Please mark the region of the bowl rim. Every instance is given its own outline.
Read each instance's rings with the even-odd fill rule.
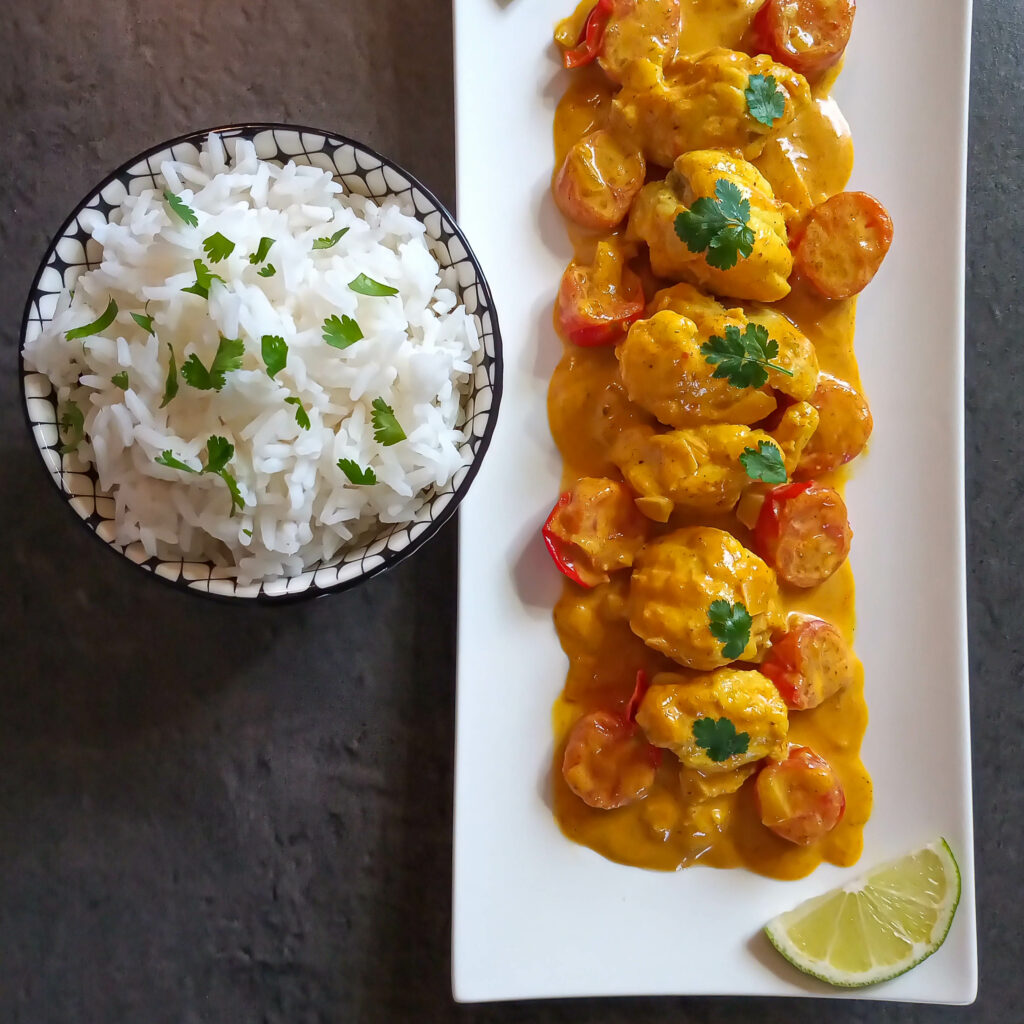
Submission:
[[[103,176],[75,205],[48,242],[28,290],[18,338],[18,369],[22,412],[29,434],[40,456],[39,463],[72,518],[118,560],[179,593],[191,594],[232,606],[263,606],[300,603],[348,591],[394,567],[422,548],[452,519],[479,471],[496,428],[503,388],[504,364],[501,330],[491,288],[472,246],[452,213],[418,177],[380,151],[342,133],[288,122],[244,121],[191,131],[147,147]],[[383,549],[381,563],[348,579],[323,587],[312,583],[299,593],[267,594],[263,589],[251,596],[222,593],[192,586],[181,575],[172,579],[154,572],[149,566],[150,559],[137,563],[120,548],[106,541],[72,505],[68,494],[42,457],[43,448],[35,437],[35,424],[29,414],[26,380],[30,372],[25,365],[23,351],[32,309],[42,277],[59,242],[90,200],[142,161],[176,145],[205,140],[209,135],[222,133],[249,134],[275,130],[310,134],[353,147],[406,177],[411,187],[421,192],[451,228],[452,234],[460,241],[475,272],[477,286],[490,315],[494,352],[494,377],[491,402],[479,444],[466,473],[444,508],[402,550]]]

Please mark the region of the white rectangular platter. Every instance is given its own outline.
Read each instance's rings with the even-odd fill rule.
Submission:
[[[552,705],[563,684],[566,665],[550,617],[560,586],[541,543],[540,527],[558,492],[561,463],[548,431],[545,393],[561,347],[551,325],[552,300],[571,251],[549,194],[553,113],[567,82],[550,39],[554,22],[571,9],[572,0],[455,0],[459,218],[493,287],[505,348],[505,393],[493,445],[461,513],[453,946],[453,989],[458,1001],[635,994],[844,995],[790,970],[759,935],[766,919],[857,874],[826,865],[800,882],[775,882],[747,872],[694,868],[668,875],[620,866],[562,837],[548,805]],[[943,834],[949,841],[963,870],[963,897],[951,933],[940,953],[899,980],[856,993],[858,998],[966,1004],[975,998],[977,974],[966,645],[963,414],[964,220],[970,0],[860,0],[854,34],[836,95],[852,127],[858,155],[851,185],[881,197],[892,213],[897,235],[885,268],[860,301],[856,350],[876,423],[870,454],[859,463],[848,489],[858,610],[857,650],[864,663],[871,720],[862,753],[876,786],[861,866],[895,856]]]

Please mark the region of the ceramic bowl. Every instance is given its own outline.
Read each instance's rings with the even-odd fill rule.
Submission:
[[[35,337],[52,318],[59,294],[100,261],[100,248],[79,223],[83,210],[98,211],[107,218],[125,195],[164,185],[158,170],[163,160],[194,158],[211,130],[221,135],[230,152],[232,139],[250,139],[261,158],[282,163],[292,160],[329,170],[348,192],[382,200],[392,196],[423,223],[446,282],[475,321],[482,344],[457,426],[465,433],[462,448],[469,458],[447,486],[429,491],[413,522],[404,525],[382,524],[375,535],[296,576],[243,585],[213,563],[152,558],[138,542],[123,547],[114,542],[114,500],[100,489],[95,468],[75,453],[61,455],[57,424],[57,396],[47,377],[20,366],[26,414],[44,466],[78,521],[119,556],[153,577],[188,592],[250,602],[279,602],[348,589],[388,569],[426,544],[451,516],[472,485],[495,426],[502,385],[501,339],[492,297],[481,267],[453,217],[423,184],[389,159],[339,134],[297,126],[263,123],[230,126],[191,133],[149,149],[106,176],[73,211],[51,242],[32,285],[23,321],[22,342]]]

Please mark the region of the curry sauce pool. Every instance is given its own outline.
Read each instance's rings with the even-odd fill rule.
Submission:
[[[861,193],[843,193],[854,162],[850,132],[830,93],[846,43],[805,4],[807,53],[789,54],[776,0],[586,3],[555,32],[574,72],[554,117],[554,185],[576,254],[561,287],[554,317],[565,351],[549,385],[549,423],[563,460],[563,493],[544,530],[550,551],[567,578],[553,618],[570,667],[555,709],[554,812],[565,835],[618,862],[666,870],[699,863],[750,869],[776,878],[801,878],[824,860],[847,867],[858,859],[872,801],[871,782],[859,756],[867,721],[862,668],[851,652],[855,626],[853,573],[846,558],[850,534],[841,497],[847,464],[863,450],[872,428],[854,353],[855,294],[879,267],[892,233],[882,207]],[[826,201],[838,194],[850,212],[837,229],[826,225]],[[851,282],[849,298],[823,294],[821,280]]]

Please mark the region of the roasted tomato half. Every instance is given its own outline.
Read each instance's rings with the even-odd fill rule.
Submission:
[[[753,27],[755,49],[769,54],[775,60],[810,78],[816,77],[840,60],[850,40],[856,5],[855,0],[768,0],[755,17]]]
[[[814,708],[850,685],[855,678],[856,662],[850,647],[836,626],[822,619],[793,612],[787,620],[787,632],[773,642],[770,650],[759,668],[775,685],[790,710],[803,710]]]
[[[567,218],[583,227],[597,231],[611,231],[619,225],[627,214],[634,198],[644,183],[646,168],[644,159],[638,150],[625,147],[610,132],[600,129],[588,134],[571,146],[553,182],[553,195],[560,210]]]
[[[557,302],[557,321],[560,332],[572,343],[585,347],[612,345],[621,340],[630,325],[645,316],[645,300],[640,278],[627,266],[624,255],[618,246],[604,241],[597,245],[593,264],[585,265],[573,261],[563,275]]]
[[[846,382],[828,374],[821,373],[814,393],[809,401],[819,413],[818,426],[802,451],[796,470],[796,476],[811,478],[834,470],[856,458],[865,448],[873,430],[873,418],[868,404],[863,394]]]
[[[648,743],[637,725],[616,712],[596,711],[578,720],[570,733],[563,758],[562,773],[569,788],[590,807],[608,810],[627,805],[645,797],[653,784],[660,759],[660,751]]]
[[[757,553],[774,567],[780,579],[797,587],[806,588],[814,587],[828,579],[842,564],[849,554],[852,533],[843,499],[834,489],[810,482],[784,484],[769,491],[760,512],[754,531],[754,543]]]
[[[785,760],[768,762],[756,778],[756,793],[762,823],[782,838],[797,845],[810,845],[834,829],[844,814],[846,803],[843,787],[832,766],[808,747],[791,747]]]
[[[607,811],[641,800],[649,793],[661,760],[661,751],[647,741],[636,722],[636,712],[648,688],[647,673],[642,670],[637,673],[633,694],[623,711],[595,711],[579,719],[570,731],[562,761],[562,776],[570,789],[588,806]]]
[[[591,587],[608,581],[610,572],[630,567],[649,536],[650,522],[636,508],[632,491],[623,483],[603,478],[583,478],[561,496],[544,525],[543,535],[547,548],[559,570],[580,586]]]
[[[863,192],[844,192],[833,196],[813,209],[796,235],[793,245],[795,269],[824,297],[835,300],[847,299],[861,292],[876,275],[890,248],[894,234],[893,223],[886,209],[879,201]]]

